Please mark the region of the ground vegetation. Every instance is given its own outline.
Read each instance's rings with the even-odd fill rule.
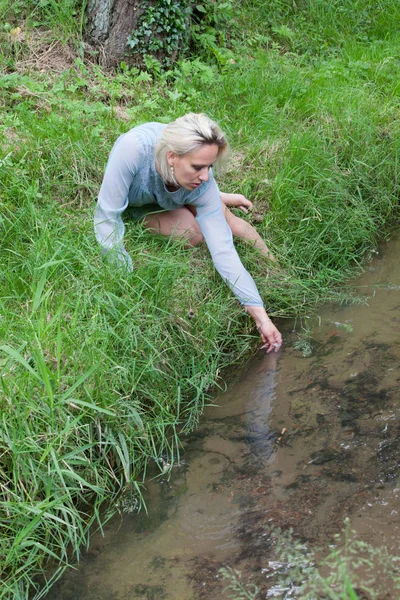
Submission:
[[[340,534],[336,534],[329,548],[309,548],[307,544],[295,538],[292,531],[274,530],[271,535],[274,560],[270,560],[264,570],[266,579],[271,582],[267,598],[277,598],[282,600],[293,598],[308,600],[322,598],[326,600],[379,600],[394,598],[400,589],[400,570],[399,559],[390,555],[385,548],[377,548],[367,542],[359,540],[351,529],[347,519],[344,528]],[[225,592],[231,600],[257,600],[260,596],[260,588],[245,581],[240,571],[230,568],[223,568],[220,572],[222,579],[226,583]]]

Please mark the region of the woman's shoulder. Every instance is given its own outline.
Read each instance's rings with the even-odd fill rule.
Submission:
[[[147,123],[136,126],[125,133],[119,136],[115,143],[111,154],[119,159],[122,157],[139,166],[146,158],[151,159],[153,155],[155,146],[165,126],[163,123]]]
[[[158,140],[163,130],[166,126],[165,124],[156,122],[150,122],[135,126],[122,136],[120,137],[124,138],[125,137],[129,139],[139,140],[145,145],[154,146]]]

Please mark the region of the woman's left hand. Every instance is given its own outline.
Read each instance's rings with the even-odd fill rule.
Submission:
[[[269,318],[261,323],[257,328],[261,336],[263,345],[262,344],[261,349],[265,349],[268,353],[272,351],[277,352],[280,348],[282,344],[282,337],[279,331],[272,322]]]
[[[238,208],[247,214],[250,209],[254,208],[252,202],[247,199],[244,195],[240,194],[232,194],[228,193],[220,192],[220,196],[223,203],[227,206]]]

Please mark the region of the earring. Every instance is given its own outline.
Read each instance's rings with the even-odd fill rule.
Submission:
[[[172,178],[174,178],[174,169],[172,164],[170,167]]]

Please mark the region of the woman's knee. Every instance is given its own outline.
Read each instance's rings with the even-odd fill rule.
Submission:
[[[153,233],[180,238],[185,238],[188,246],[196,246],[202,242],[204,238],[194,216],[186,207],[182,207],[173,211],[168,211],[144,218],[144,224],[147,229]]]
[[[188,244],[188,246],[193,247],[197,246],[203,242],[204,238],[200,230],[196,231],[190,231],[185,232],[189,235],[185,236],[186,237]]]

